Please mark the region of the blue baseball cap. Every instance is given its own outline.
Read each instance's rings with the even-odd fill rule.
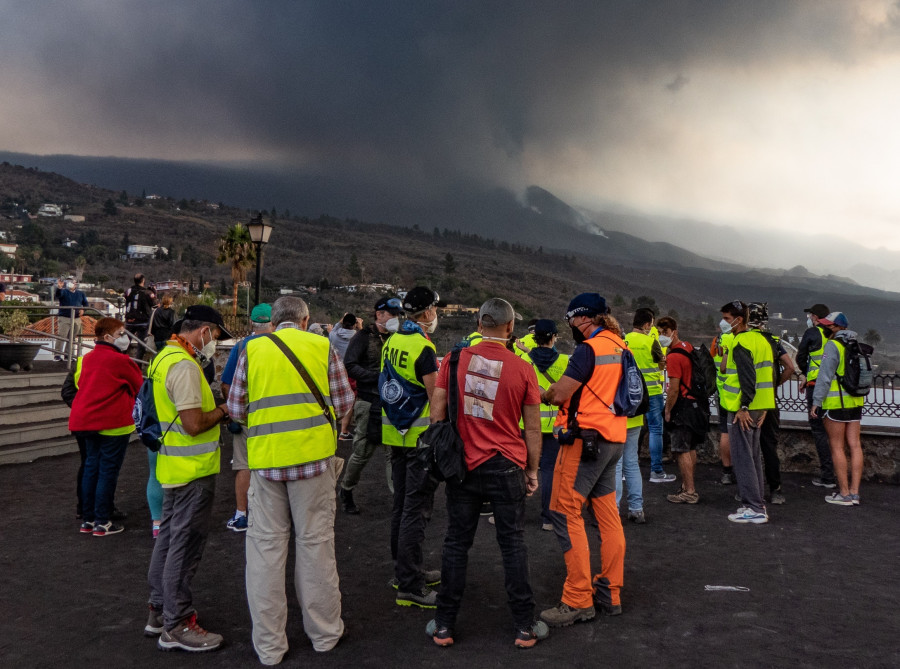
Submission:
[[[583,293],[578,295],[569,303],[565,318],[567,321],[574,317],[579,315],[589,317],[609,313],[609,309],[604,298],[597,293]]]
[[[841,312],[831,312],[824,318],[819,318],[819,323],[825,325],[832,325],[843,328],[849,327],[849,322],[845,315]]]

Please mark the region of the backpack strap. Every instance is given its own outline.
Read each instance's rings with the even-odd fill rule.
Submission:
[[[448,420],[455,430],[457,424],[458,398],[458,387],[457,372],[461,349],[454,349],[451,353],[449,362],[448,379]]]
[[[272,333],[269,333],[263,336],[269,339],[277,346],[293,365],[316,399],[333,431],[335,426],[329,407],[320,391],[301,362],[290,348],[279,338]]]

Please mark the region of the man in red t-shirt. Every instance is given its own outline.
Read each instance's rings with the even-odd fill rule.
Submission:
[[[477,530],[482,503],[490,502],[495,520],[497,541],[501,548],[509,604],[517,631],[514,644],[528,649],[549,634],[546,623],[534,620],[534,596],[528,580],[528,565],[524,534],[525,497],[533,494],[538,487],[537,474],[541,449],[540,396],[536,377],[530,365],[504,347],[514,327],[515,313],[508,301],[492,297],[479,310],[479,331],[483,336],[479,343],[461,350],[456,375],[457,397],[457,428],[464,444],[467,473],[464,482],[447,481],[447,505],[448,526],[442,553],[442,584],[438,595],[436,617],[426,628],[438,646],[450,646],[453,642],[453,633],[464,590],[468,553]],[[446,418],[450,365],[446,358],[440,369],[431,404],[431,422]],[[525,422],[524,438],[519,426],[520,417]]]
[[[668,502],[694,504],[700,500],[695,487],[694,478],[697,456],[696,448],[698,431],[705,432],[703,425],[708,429],[708,419],[700,403],[702,399],[692,397],[689,391],[692,383],[692,356],[693,346],[688,342],[679,339],[677,327],[677,323],[672,317],[664,317],[658,321],[657,326],[661,339],[670,339],[666,360],[668,382],[664,412],[664,417],[667,432],[670,436],[670,446],[678,464],[682,479],[681,489],[677,493],[667,495]]]

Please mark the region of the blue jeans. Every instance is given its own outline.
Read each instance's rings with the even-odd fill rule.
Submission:
[[[555,435],[551,433],[544,433],[542,436],[542,451],[539,463],[541,495],[541,515],[542,523],[547,524],[552,524],[552,518],[549,507],[552,491],[552,486],[555,464],[558,456],[560,445]]]
[[[641,426],[628,428],[623,454],[616,466],[616,506],[619,507],[623,489],[622,474],[624,473],[628,490],[627,503],[629,511],[643,511],[642,481],[638,458],[638,447],[641,430]]]
[[[464,483],[447,482],[447,504],[448,528],[443,546],[441,571],[442,581],[437,598],[436,624],[454,629],[466,581],[468,554],[478,528],[482,504],[488,501],[491,505],[495,522],[496,537],[501,551],[508,602],[517,629],[529,628],[534,622],[534,597],[530,586],[527,553],[524,537],[524,518],[526,493],[524,469],[498,454],[467,473]]]
[[[661,394],[649,396],[649,409],[645,417],[647,422],[649,433],[649,448],[651,463],[651,472],[663,473],[662,463],[663,441],[663,413],[665,402],[665,396]]]
[[[84,521],[104,524],[109,521],[113,508],[114,495],[120,470],[123,462],[130,437],[128,434],[115,436],[102,435],[97,432],[84,432],[86,452],[82,482],[82,512]]]

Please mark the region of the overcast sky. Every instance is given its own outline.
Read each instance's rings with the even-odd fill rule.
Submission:
[[[30,2],[0,0],[0,150],[30,153],[262,163],[300,172],[350,176],[383,186],[385,197],[440,198],[463,180],[521,189],[535,183],[576,205],[594,208],[613,205],[640,211],[752,227],[830,231],[864,244],[900,250],[900,11],[894,2],[875,0],[540,1],[362,2],[74,0]]]

